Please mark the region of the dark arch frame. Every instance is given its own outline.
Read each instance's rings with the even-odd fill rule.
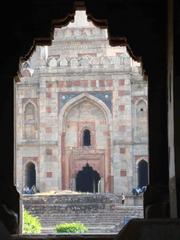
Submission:
[[[166,5],[163,1],[151,1],[146,4],[137,4],[131,5],[131,2],[117,1],[108,2],[109,6],[107,9],[101,1],[86,1],[88,14],[96,23],[104,27],[109,20],[110,41],[115,44],[120,44],[122,36],[127,36],[128,41],[133,44],[133,50],[143,56],[144,67],[151,73],[150,90],[149,94],[151,103],[150,110],[150,139],[149,143],[150,147],[150,181],[153,186],[157,186],[155,193],[149,189],[152,196],[151,200],[145,201],[145,206],[155,204],[157,200],[157,194],[159,186],[162,186],[163,194],[161,193],[158,204],[164,206],[169,195],[168,189],[170,181],[177,177],[176,173],[169,178],[168,171],[169,162],[174,163],[172,154],[168,162],[168,145],[167,140],[168,128],[172,134],[175,132],[167,123],[168,114],[167,113],[167,107],[171,111],[173,102],[169,100],[170,105],[167,106],[167,95],[166,80],[171,84],[177,84],[177,95],[179,90],[178,84],[179,68],[177,67],[174,76],[169,74],[173,68],[173,63],[169,65],[168,72],[166,66],[167,43],[165,35],[165,31],[169,21],[170,31],[174,28],[171,22],[171,17],[174,11],[177,17],[178,8],[175,12],[171,6],[174,1],[167,0],[170,7],[168,10],[169,15],[167,18]],[[16,73],[19,63],[19,57],[23,55],[26,60],[34,49],[36,44],[50,44],[53,35],[50,26],[53,19],[61,19],[54,21],[54,24],[65,24],[72,20],[74,5],[74,1],[68,1],[68,8],[62,0],[61,7],[41,1],[41,4],[35,5],[37,10],[32,13],[34,2],[29,4],[29,8],[20,9],[19,3],[13,5],[13,10],[4,23],[2,15],[2,31],[8,28],[8,32],[9,38],[2,38],[2,52],[10,46],[12,42],[17,43],[6,52],[6,54],[2,54],[2,61],[1,72],[3,80],[1,82],[2,109],[6,109],[6,111],[2,111],[1,118],[1,143],[2,155],[6,156],[2,164],[1,173],[3,177],[2,181],[6,186],[7,196],[3,196],[4,201],[15,211],[19,214],[19,196],[12,186],[14,186],[14,176],[13,171],[14,167],[13,160],[13,131],[14,133],[12,112],[13,110],[13,83],[12,78]],[[18,34],[14,34],[14,31],[22,21],[30,30],[27,37],[26,28],[21,28],[21,40]],[[177,57],[174,62],[178,67],[178,55],[178,51],[173,51],[170,50],[168,57],[168,64],[173,58],[174,53]],[[77,1],[75,6],[80,8],[84,7],[84,1]],[[2,11],[8,10],[10,5],[6,4],[2,6]],[[150,9],[161,9],[160,14],[156,15],[159,11],[151,13]],[[169,47],[173,46],[173,42],[170,37],[167,42]],[[138,13],[143,13],[142,17],[137,18],[133,15]],[[13,56],[11,64],[7,64],[9,61],[9,56]],[[174,143],[178,145],[178,132]],[[173,89],[170,95],[176,100]],[[142,34],[142,29],[147,29],[147,34]],[[129,13],[130,19],[125,19],[126,13]],[[151,15],[153,21],[146,22]],[[175,152],[175,160],[179,156],[178,152]],[[173,124],[174,115],[171,114],[171,121]],[[178,30],[174,35],[179,39]],[[155,28],[151,27],[152,22],[156,24]],[[173,139],[169,138],[170,142],[174,146]],[[42,20],[38,21],[40,12]],[[13,197],[13,203],[8,200]],[[25,11],[27,14],[20,14]],[[36,21],[36,28],[33,26]],[[46,11],[46,9],[51,9],[51,11]],[[112,9],[109,14],[108,9]],[[8,26],[13,26],[11,30]],[[8,177],[4,177],[5,172]],[[179,22],[176,18],[176,24]],[[149,47],[144,49],[145,45]],[[175,117],[177,113],[175,108]],[[156,114],[156,120],[153,119]],[[178,50],[177,44],[175,49]],[[16,17],[18,15],[18,23]],[[168,21],[160,21],[164,19]],[[61,11],[57,12],[59,8]],[[119,21],[116,20],[118,16]],[[180,213],[178,208],[178,215]],[[122,10],[124,14],[121,14]]]

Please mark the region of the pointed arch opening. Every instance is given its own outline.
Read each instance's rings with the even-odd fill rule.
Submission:
[[[141,188],[148,185],[148,164],[145,160],[141,160],[138,164],[138,187]]]
[[[101,177],[100,176],[98,172],[94,170],[93,169],[89,164],[85,164],[87,165],[80,171],[78,173],[76,177],[76,191],[81,192],[88,192],[97,193],[99,190],[99,185]]]
[[[140,142],[145,141],[147,141],[148,127],[147,119],[148,117],[147,108],[147,104],[145,100],[143,99],[141,99],[136,103],[135,108],[135,135],[136,141]]]
[[[34,163],[31,162],[27,163],[27,164],[25,168],[25,186],[26,186],[30,189],[34,186],[36,186],[36,168]]]

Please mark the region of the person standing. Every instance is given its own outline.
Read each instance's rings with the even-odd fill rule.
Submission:
[[[125,196],[123,192],[121,196],[122,202],[121,200],[122,204],[123,206],[125,202]]]

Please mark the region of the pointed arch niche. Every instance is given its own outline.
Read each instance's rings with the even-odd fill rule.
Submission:
[[[111,177],[111,165],[110,161],[111,157],[111,131],[110,127],[111,115],[110,111],[106,105],[102,101],[95,97],[87,93],[83,93],[75,97],[67,102],[63,107],[60,112],[59,117],[60,130],[59,134],[60,136],[61,160],[60,158],[62,169],[62,189],[68,189],[75,190],[75,179],[78,172],[87,164],[91,165],[95,171],[99,172],[102,180],[103,178],[101,189],[106,192],[110,192],[111,191],[110,187],[111,185],[110,181]]]
[[[148,119],[147,106],[147,102],[143,99],[141,99],[136,103],[135,108],[135,137],[137,141],[147,140],[148,132]]]
[[[31,101],[29,101],[24,105],[23,118],[23,138],[28,140],[32,140],[37,139],[37,108],[36,104]]]

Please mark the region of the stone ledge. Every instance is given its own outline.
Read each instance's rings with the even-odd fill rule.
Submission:
[[[180,240],[180,220],[178,219],[132,219],[126,224],[115,238],[115,240]]]
[[[71,240],[106,240],[110,240],[114,239],[117,235],[118,234],[62,234],[54,235],[48,234],[50,235],[12,235],[12,239],[15,240],[31,240],[29,239],[36,240]]]

